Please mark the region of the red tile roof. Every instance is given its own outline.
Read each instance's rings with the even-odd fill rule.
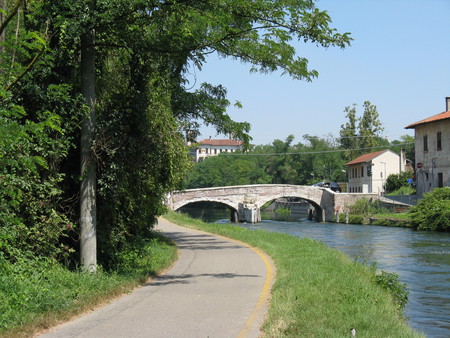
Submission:
[[[198,143],[203,145],[220,146],[242,146],[244,142],[240,141],[231,139],[206,139],[204,140],[198,142]]]
[[[412,129],[418,126],[419,125],[425,124],[442,120],[449,119],[450,119],[450,111],[446,111],[432,116],[425,119],[409,125],[404,128],[407,129]]]
[[[345,164],[346,165],[348,165],[360,163],[364,163],[369,161],[375,158],[388,150],[384,150],[380,151],[362,155],[355,159]]]

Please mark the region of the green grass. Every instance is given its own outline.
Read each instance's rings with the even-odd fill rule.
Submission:
[[[70,271],[64,267],[48,260],[21,260],[13,265],[0,257],[0,337],[29,337],[40,331],[67,320],[78,314],[88,311],[132,289],[145,281],[150,277],[170,266],[176,258],[176,246],[164,239],[158,237],[148,241],[140,243],[139,250],[136,246],[122,254],[120,270],[116,272],[105,272],[100,269],[96,274],[79,271]]]
[[[175,223],[240,240],[259,248],[271,256],[276,266],[276,281],[273,286],[271,303],[268,315],[263,327],[265,337],[350,337],[350,328],[356,328],[357,337],[422,337],[424,336],[412,330],[403,317],[399,305],[395,303],[391,294],[375,283],[375,269],[350,260],[347,256],[319,242],[309,239],[300,239],[292,236],[259,230],[252,231],[236,226],[220,224],[207,224],[177,213],[171,212],[164,217]]]

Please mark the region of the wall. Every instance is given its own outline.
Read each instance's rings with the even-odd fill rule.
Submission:
[[[438,173],[442,173],[444,186],[450,186],[450,120],[442,120],[444,121],[420,125],[415,128],[415,156],[416,164],[421,163],[423,167],[416,169],[416,182],[417,194],[419,198],[425,193],[430,191],[438,186]],[[437,150],[437,132],[441,132],[442,137],[441,142],[442,146],[442,150]],[[426,134],[428,138],[428,151],[424,151],[424,145],[423,138]]]

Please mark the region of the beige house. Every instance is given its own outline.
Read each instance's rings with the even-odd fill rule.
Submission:
[[[405,171],[406,161],[404,151],[399,155],[390,150],[383,150],[377,152],[365,154],[345,164],[347,165],[348,171],[348,193],[376,193],[380,194],[385,193],[385,185],[388,176],[392,174],[398,174]]]
[[[421,198],[423,194],[432,190],[437,187],[450,186],[450,97],[446,97],[446,111],[409,125],[404,128],[409,129],[415,129],[415,149],[416,171],[416,181],[417,197]]]
[[[199,142],[197,147],[195,151],[194,157],[196,162],[201,162],[206,158],[212,156],[216,156],[223,152],[234,152],[243,149],[243,142],[241,141],[230,139],[206,139]]]

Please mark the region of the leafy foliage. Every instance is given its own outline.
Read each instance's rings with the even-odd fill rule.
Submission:
[[[345,158],[349,160],[353,159],[368,151],[367,150],[377,146],[388,146],[388,142],[382,139],[380,134],[384,129],[379,119],[379,115],[376,106],[369,101],[365,101],[363,104],[364,111],[361,117],[357,117],[357,105],[354,104],[345,108],[344,111],[348,120],[345,124],[341,125],[340,136],[340,143],[342,148],[346,149],[345,154]]]
[[[319,73],[308,68],[308,60],[297,55],[291,41],[295,39],[325,47],[336,46],[344,49],[352,41],[348,33],[341,34],[331,27],[331,18],[327,13],[316,8],[312,0],[284,1],[214,1],[210,0],[172,1],[51,0],[47,1],[6,1],[7,7],[3,9],[7,20],[0,22],[0,98],[1,102],[0,179],[0,209],[1,223],[0,250],[6,258],[13,260],[18,252],[26,256],[45,255],[76,265],[79,235],[79,182],[87,176],[80,172],[80,158],[79,139],[85,144],[80,126],[92,115],[82,98],[81,77],[84,71],[84,38],[95,30],[95,38],[88,47],[95,49],[95,73],[97,81],[93,83],[97,118],[94,143],[88,145],[97,168],[98,246],[104,266],[113,268],[127,243],[139,237],[147,237],[157,216],[164,212],[164,198],[166,193],[180,186],[190,165],[182,134],[194,135],[202,121],[249,144],[249,123],[235,123],[225,112],[230,103],[226,97],[226,89],[219,85],[203,84],[196,90],[187,90],[190,68],[201,69],[209,53],[216,52],[222,57],[238,59],[250,65],[250,70],[264,73],[278,71],[297,79],[312,80]],[[243,182],[246,175],[254,182],[269,182],[268,175],[261,162],[246,161],[247,166],[237,162],[235,168],[243,176],[236,183]],[[287,156],[275,180],[285,182],[296,181],[297,173]],[[268,171],[274,172],[279,161],[273,160]]]
[[[393,298],[396,303],[400,309],[404,309],[404,308],[408,301],[409,295],[406,284],[400,282],[398,274],[384,271],[379,274],[375,274],[375,282],[383,288],[389,291]]]
[[[388,176],[386,183],[386,192],[389,193],[398,190],[403,187],[411,187],[411,183],[408,182],[408,180],[412,180],[414,175],[413,172],[406,171],[399,174],[392,174]]]
[[[413,226],[420,230],[443,231],[450,231],[450,187],[444,187],[442,188],[437,188],[424,195],[422,200],[410,210],[411,220]]]

